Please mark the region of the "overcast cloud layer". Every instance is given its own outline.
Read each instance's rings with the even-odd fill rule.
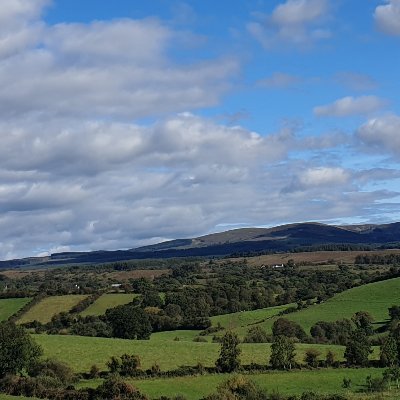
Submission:
[[[366,73],[339,70],[329,80],[350,89],[345,97],[326,96],[308,108],[311,119],[337,118],[331,129],[307,129],[288,108],[286,118],[261,131],[213,117],[202,111],[219,107],[230,95],[243,90],[243,77],[249,54],[228,50],[204,57],[173,55],[176,48],[189,53],[213,40],[153,15],[143,19],[124,18],[89,22],[48,24],[42,15],[52,2],[45,0],[3,0],[0,15],[0,259],[45,254],[57,251],[130,248],[167,239],[189,237],[238,226],[258,226],[310,220],[334,222],[359,221],[393,222],[399,214],[399,204],[400,116],[391,107],[393,101],[373,92],[380,85]],[[266,52],[283,43],[294,51],[310,51],[322,41],[331,41],[333,8],[329,0],[289,0],[279,2],[271,9],[253,13],[233,32]],[[321,84],[323,78],[278,69],[251,83],[257,90],[303,90],[307,86]],[[370,19],[384,35],[399,36],[399,1],[393,0],[377,6]],[[357,118],[353,129],[338,125],[343,118]]]

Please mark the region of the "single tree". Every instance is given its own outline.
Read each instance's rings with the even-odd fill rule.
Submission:
[[[369,361],[368,358],[371,351],[371,345],[366,334],[364,330],[358,329],[352,333],[346,347],[344,356],[348,364],[350,365],[367,366]]]
[[[32,338],[23,327],[18,326],[11,322],[0,323],[0,377],[1,377],[7,374],[17,374],[34,365],[42,354],[42,350],[40,346],[36,344]]]
[[[382,366],[385,367],[391,367],[395,366],[398,362],[397,345],[396,341],[392,335],[388,335],[385,339],[380,348],[380,361]]]
[[[294,364],[295,352],[295,347],[292,339],[282,335],[278,335],[280,336],[275,336],[271,348],[271,353],[270,360],[271,366],[275,369],[291,369]]]
[[[372,315],[369,312],[365,311],[359,311],[352,316],[352,320],[356,326],[357,329],[360,330],[364,331],[366,335],[370,335],[373,333],[373,329],[372,325],[373,319]]]
[[[231,372],[236,370],[240,365],[240,361],[239,357],[242,350],[238,347],[240,342],[238,336],[234,333],[229,331],[222,337],[221,344],[220,354],[215,364],[218,371],[223,372]]]
[[[307,365],[313,368],[316,368],[318,365],[318,358],[321,354],[321,352],[319,350],[311,348],[311,349],[306,350],[304,361]]]

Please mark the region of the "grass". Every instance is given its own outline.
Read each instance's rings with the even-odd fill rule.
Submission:
[[[375,321],[375,327],[379,327],[389,319],[388,308],[396,304],[400,304],[400,278],[396,278],[379,282],[368,284],[348,290],[338,294],[332,298],[321,304],[314,305],[294,313],[284,315],[283,318],[295,321],[301,325],[308,334],[312,325],[319,321],[334,321],[340,319],[346,318],[350,319],[355,312],[360,311],[368,311],[373,317]],[[251,325],[261,317],[260,313],[263,310],[256,310],[243,313],[228,314],[216,317],[215,321],[221,320],[224,327],[231,328],[241,336],[244,336]],[[256,324],[264,329],[269,333],[272,333],[272,326],[277,317],[272,317]],[[264,309],[268,315],[275,308]],[[243,314],[242,318],[239,314]]]
[[[246,311],[234,313],[215,316],[211,317],[212,325],[215,326],[219,323],[224,328],[233,330],[241,336],[245,336],[250,326],[257,324],[257,325],[267,323],[265,322],[277,315],[280,312],[286,309],[291,306],[294,306],[294,304],[288,304],[290,305],[285,305],[249,311]]]
[[[312,391],[323,394],[329,394],[355,392],[364,389],[365,380],[368,375],[375,377],[382,377],[382,370],[370,368],[368,369],[345,369],[309,370],[284,372],[272,371],[268,373],[250,375],[249,378],[253,380],[259,387],[268,393],[277,392],[284,395],[291,395],[300,394],[305,391]],[[157,398],[163,395],[171,398],[178,395],[182,395],[189,400],[197,400],[215,391],[218,385],[233,375],[226,374],[184,377],[180,377],[168,379],[132,380],[130,382],[145,394],[152,398]],[[341,387],[344,377],[351,379],[352,383],[351,389],[345,389]]]
[[[0,394],[0,400],[22,400],[31,399],[38,400],[37,398],[29,397],[17,396],[13,396],[1,393]]]
[[[83,316],[96,315],[96,316],[105,314],[106,310],[110,308],[113,308],[117,306],[127,304],[131,302],[134,298],[138,296],[137,294],[115,293],[108,293],[101,296],[85,310],[80,314]]]
[[[175,369],[182,365],[194,365],[201,363],[206,366],[213,366],[218,356],[220,348],[219,343],[201,343],[185,341],[161,340],[157,338],[153,340],[133,340],[98,338],[56,335],[33,335],[35,339],[43,348],[45,357],[56,358],[69,364],[77,372],[87,372],[94,363],[104,371],[107,362],[111,356],[119,356],[125,353],[140,355],[142,368],[146,369],[157,363],[163,371]],[[242,351],[241,360],[243,364],[257,363],[262,364],[267,364],[270,356],[270,344],[241,344]],[[307,349],[312,348],[318,349],[321,353],[321,358],[325,357],[327,351],[331,350],[335,353],[338,360],[343,360],[344,347],[332,345],[297,344],[297,361],[302,362]],[[377,359],[377,349],[371,357]]]
[[[0,299],[0,321],[3,321],[8,319],[8,318],[14,314],[24,306],[31,301],[31,298],[12,298],[8,299]]]
[[[24,314],[21,317],[18,321],[20,323],[24,323],[29,322],[35,320],[45,323],[49,322],[53,316],[61,312],[67,312],[75,305],[80,301],[87,297],[87,295],[66,295],[62,296],[53,296],[45,298],[35,305]]]

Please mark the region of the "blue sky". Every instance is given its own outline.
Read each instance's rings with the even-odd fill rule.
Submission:
[[[35,0],[4,0],[0,14],[0,225],[0,259],[43,254],[59,251],[130,248],[163,240],[201,235],[231,227],[266,226],[311,220],[329,223],[385,223],[400,220],[400,76],[400,0],[285,0],[221,1]]]

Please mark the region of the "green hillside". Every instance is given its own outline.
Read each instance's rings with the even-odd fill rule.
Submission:
[[[311,327],[318,321],[334,321],[340,319],[346,318],[350,319],[354,313],[361,310],[370,312],[375,321],[375,327],[382,325],[389,317],[388,312],[388,308],[395,304],[400,305],[400,278],[396,278],[379,282],[368,284],[345,291],[335,296],[323,303],[314,305],[294,313],[282,316],[298,323],[309,333]],[[273,323],[278,317],[267,318],[279,307],[274,307],[268,309],[251,311],[240,313],[229,314],[212,318],[213,325],[216,325],[218,321],[227,329],[231,328],[241,336],[245,335],[250,326],[256,325],[261,327],[269,333],[271,333]],[[264,321],[257,323],[265,314]]]
[[[95,315],[97,316],[105,314],[106,310],[121,305],[127,304],[131,302],[134,298],[138,296],[137,294],[113,293],[107,293],[100,296],[97,300],[81,313],[82,316]]]
[[[0,321],[3,321],[8,319],[8,318],[14,314],[24,306],[31,301],[31,298],[12,298],[8,299],[0,299]]]

